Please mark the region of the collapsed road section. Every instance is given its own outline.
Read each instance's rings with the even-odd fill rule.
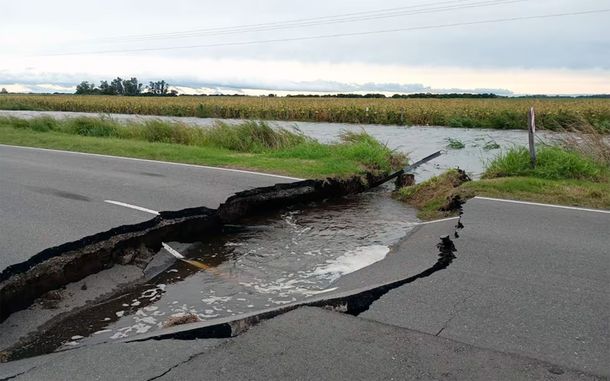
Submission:
[[[365,191],[369,184],[379,180],[372,175],[367,178],[357,176],[344,180],[331,179],[321,180],[309,180],[254,189],[238,193],[230,198],[216,210],[201,207],[172,212],[163,212],[158,216],[150,220],[139,224],[123,226],[43,251],[24,262],[10,266],[0,273],[0,321],[4,321],[11,313],[28,307],[37,298],[48,292],[117,264],[138,263],[146,264],[162,246],[162,242],[180,241],[191,242],[200,240],[204,234],[216,234],[222,225],[236,223],[246,216],[270,211],[293,204],[338,197]]]
[[[211,308],[194,312],[185,304],[181,314],[168,314],[176,309],[167,310],[167,318],[157,324],[161,328],[180,323],[240,315],[252,311],[299,303],[301,299],[332,291],[330,284],[339,276],[385,258],[389,251],[389,246],[414,226],[416,220],[412,209],[388,197],[376,197],[373,191],[364,196],[331,203],[323,201],[363,192],[379,180],[375,176],[345,179],[309,180],[241,192],[231,197],[216,210],[197,208],[164,213],[142,224],[124,226],[43,251],[25,262],[9,267],[0,274],[0,308],[3,324],[0,347],[5,349],[1,356],[4,361],[51,351],[62,345],[77,343],[83,336],[107,332],[106,326],[112,323],[124,325],[123,315],[150,322],[153,316],[163,315],[154,304],[163,298],[167,284],[181,294],[187,289],[208,294],[197,297]],[[182,262],[169,263],[170,255],[162,249],[164,242],[168,242],[201,265],[199,269]],[[269,233],[269,218],[262,223],[254,218],[288,208],[276,224],[291,228]],[[223,261],[236,266],[250,266],[249,278],[237,277],[229,271],[223,274],[214,269]],[[216,289],[200,277],[190,276],[200,269],[200,273],[226,282],[228,295],[215,295]],[[210,249],[209,243],[220,237],[229,237],[220,239],[221,254]],[[345,210],[359,210],[361,214],[351,215],[351,220],[341,220]],[[270,247],[269,242],[276,242],[274,262],[268,262]],[[253,294],[269,294],[268,298],[257,303],[251,301]],[[308,204],[311,214],[304,213],[293,206]],[[133,333],[141,334],[147,332],[139,322]],[[266,278],[257,275],[270,273],[276,279],[275,284]],[[223,311],[216,303],[228,300],[239,305],[225,303]],[[315,242],[328,242],[327,246],[315,247]],[[279,272],[283,263],[292,270]],[[226,260],[228,256],[239,257],[232,262]],[[141,317],[142,311],[149,311],[148,316]],[[316,261],[300,260],[310,256]],[[239,241],[248,243],[239,249]],[[53,340],[41,342],[41,336]],[[71,330],[76,326],[84,331]]]

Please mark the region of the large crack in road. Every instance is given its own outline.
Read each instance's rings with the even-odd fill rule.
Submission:
[[[356,177],[346,180],[302,181],[289,184],[283,184],[241,192],[230,198],[216,210],[196,208],[173,212],[163,212],[157,217],[141,224],[124,226],[77,241],[44,251],[25,262],[6,269],[0,276],[0,294],[2,301],[2,320],[11,314],[41,300],[53,303],[55,289],[77,285],[83,291],[97,286],[85,283],[92,274],[107,275],[124,265],[138,265],[142,270],[150,266],[160,251],[162,242],[190,242],[201,241],[202,237],[223,235],[246,217],[267,213],[271,210],[278,210],[295,204],[334,198],[364,191],[377,179],[369,175],[367,179]],[[414,276],[375,286],[327,296],[315,296],[277,308],[268,308],[256,313],[227,317],[220,323],[217,319],[166,329],[148,335],[140,335],[129,339],[141,340],[171,338],[185,339],[235,336],[260,321],[305,305],[330,308],[356,315],[364,311],[376,300],[392,289],[430,275],[447,267],[453,261],[455,248],[448,235],[439,244],[440,255],[437,262],[428,269]],[[10,360],[49,352],[57,348],[57,343],[41,345],[40,336],[62,327],[62,321],[67,317],[106,308],[109,301],[126,305],[133,292],[152,286],[141,279],[133,281],[120,285],[120,290],[98,295],[99,303],[85,303],[82,307],[60,313],[42,324],[39,331],[18,341],[3,352],[3,361]],[[455,236],[461,224],[458,219]]]

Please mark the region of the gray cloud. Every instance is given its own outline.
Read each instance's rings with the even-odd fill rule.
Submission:
[[[388,0],[381,3],[345,0],[312,0],[306,3],[269,0],[262,2],[239,0],[228,2],[202,2],[194,0],[179,0],[169,3],[159,0],[125,2],[117,0],[83,2],[79,0],[59,0],[52,2],[42,2],[33,8],[27,1],[3,5],[4,16],[0,32],[13,37],[14,44],[4,44],[4,52],[23,49],[38,53],[46,51],[64,52],[167,47],[251,41],[438,25],[513,17],[575,12],[608,7],[607,0],[531,0],[495,6],[483,6],[373,20],[258,32],[173,39],[131,42],[126,38],[104,43],[98,40],[75,44],[68,41],[114,35],[136,35],[235,25],[256,24],[423,4],[415,0]],[[588,15],[498,23],[339,38],[273,43],[258,45],[160,51],[149,54],[173,57],[223,57],[279,60],[287,57],[302,61],[361,62],[410,65],[415,64],[477,67],[580,68],[610,68],[610,26],[607,13]],[[125,23],[125,17],[136,17],[137,23]],[[429,7],[439,7],[434,0]],[[115,17],[118,9],[123,16]]]
[[[244,94],[249,90],[256,90],[272,92],[284,91],[289,92],[316,93],[361,93],[365,92],[396,93],[404,94],[415,93],[492,93],[509,96],[514,94],[510,90],[502,89],[475,88],[471,89],[453,88],[435,88],[421,84],[375,83],[354,84],[328,81],[316,81],[266,84],[253,82],[231,82],[215,83],[195,81],[172,81],[170,78],[169,83],[173,86],[180,88],[182,93],[199,93],[203,88],[205,93]],[[71,93],[78,82],[73,83],[62,81],[53,85],[43,84],[36,81],[13,82],[0,80],[0,86],[13,85],[20,85],[27,88],[29,92],[64,92]]]
[[[138,35],[273,22],[426,4],[429,8],[440,1],[402,0],[387,0],[381,3],[364,0],[311,0],[305,3],[280,0],[252,1],[204,2],[196,0],[135,0],[127,2],[120,0],[58,0],[51,2],[9,2],[3,5],[3,14],[0,26],[0,52],[8,57],[30,57],[50,53],[160,48],[293,38],[450,24],[493,19],[574,12],[608,7],[608,0],[529,0],[491,6],[476,6],[466,9],[450,9],[440,12],[277,30],[159,40],[122,38],[104,42],[99,39],[114,36]],[[336,38],[133,53],[133,57],[149,59],[151,68],[158,59],[198,60],[207,58],[218,61],[222,59],[268,61],[288,60],[309,63],[354,63],[441,68],[446,67],[482,70],[539,69],[610,70],[610,25],[607,21],[610,12],[570,17],[515,21]],[[278,90],[347,92],[357,91],[423,92],[472,91],[468,89],[429,88],[425,83],[431,80],[408,78],[411,83],[360,83],[374,78],[357,78],[358,84],[333,82],[332,72],[322,77],[325,81],[260,81],[256,79],[238,78],[215,82],[216,78],[193,72],[178,76],[173,72],[162,73],[144,65],[139,73],[127,73],[147,81],[153,71],[171,82],[188,86],[190,82],[203,86]],[[66,70],[62,72],[40,69],[9,73],[0,59],[0,82],[32,84],[50,83],[69,86],[86,79],[97,81],[103,78],[91,77],[87,66],[79,72]],[[510,94],[510,90],[494,89],[494,83],[484,84],[493,88],[473,90]],[[467,0],[455,4],[481,3],[481,0]],[[100,61],[109,56],[101,53]],[[66,63],[73,58],[65,57]]]
[[[177,86],[187,87],[192,89],[205,88],[215,89],[219,92],[243,92],[243,89],[273,91],[281,91],[323,93],[379,92],[388,93],[452,93],[494,93],[500,95],[513,95],[513,92],[507,89],[491,88],[474,88],[470,89],[458,88],[434,88],[423,84],[377,83],[370,83],[358,84],[319,80],[319,81],[294,82],[274,83],[267,84],[252,82],[231,82],[215,83],[192,81],[178,81],[171,81],[171,83]]]

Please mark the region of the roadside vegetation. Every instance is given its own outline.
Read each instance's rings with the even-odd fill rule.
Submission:
[[[586,126],[591,126],[600,133],[610,133],[610,99],[496,98],[446,99],[424,98],[363,98],[283,97],[203,96],[152,97],[99,95],[24,95],[2,94],[0,98],[0,109],[116,113],[223,118],[354,123],[408,125],[430,125],[472,128],[525,129],[527,125],[526,111],[531,106],[535,106],[537,128],[551,130],[581,129]],[[92,84],[81,84],[84,91],[90,91]],[[107,87],[103,83],[98,89]]]
[[[7,144],[94,153],[195,164],[255,170],[300,177],[313,178],[361,174],[366,171],[377,172],[388,172],[404,164],[405,157],[392,151],[366,133],[344,134],[339,141],[333,144],[322,144],[296,131],[273,128],[263,122],[244,122],[234,126],[220,123],[208,128],[191,127],[181,124],[156,121],[126,124],[103,118],[79,118],[63,120],[48,118],[39,118],[27,120],[14,118],[0,118],[0,143]]]
[[[531,167],[529,152],[524,148],[513,148],[501,154],[489,164],[480,181],[467,181],[458,170],[451,170],[420,184],[400,189],[397,193],[398,198],[418,208],[420,219],[429,220],[459,214],[459,204],[465,200],[476,195],[499,198],[513,199],[555,204],[606,209],[610,209],[610,144],[602,135],[588,134],[556,146],[543,146],[538,149],[538,160],[535,168]]]
[[[464,149],[465,147],[465,145],[461,140],[452,138],[449,138],[447,139],[448,143],[447,148],[454,149]]]
[[[463,171],[456,169],[450,169],[442,174],[431,178],[419,184],[401,188],[396,194],[397,198],[419,209],[418,218],[425,220],[429,220],[447,217],[455,215],[459,212],[460,205],[465,200],[474,196],[474,194],[460,190],[460,186],[471,180]]]

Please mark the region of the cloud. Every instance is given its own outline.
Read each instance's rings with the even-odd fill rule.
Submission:
[[[320,81],[296,82],[270,83],[269,84],[252,82],[234,83],[229,82],[219,83],[193,82],[194,81],[181,82],[179,86],[174,86],[180,93],[197,94],[217,94],[221,93],[240,94],[263,94],[271,92],[276,92],[282,95],[304,93],[311,94],[348,93],[380,93],[389,94],[436,93],[440,94],[453,93],[493,93],[499,95],[514,95],[510,90],[497,88],[435,88],[422,84],[378,83],[370,82],[361,84],[319,80]]]
[[[610,70],[598,69],[579,70],[563,69],[485,68],[469,68],[446,66],[417,66],[361,63],[305,62],[290,60],[216,59],[189,59],[132,55],[128,56],[106,56],[102,58],[93,56],[30,58],[8,57],[2,61],[3,67],[0,71],[0,83],[32,86],[32,91],[70,91],[75,85],[84,80],[96,83],[119,76],[126,78],[134,76],[144,82],[163,79],[175,86],[213,93],[252,90],[274,92],[374,92],[397,93],[432,92],[440,93],[455,92],[491,92],[504,95],[517,94],[585,94],[610,92]]]
[[[74,93],[77,86],[63,86],[54,84],[18,83],[4,83],[0,82],[0,88],[5,88],[8,92],[17,93],[52,93],[56,92],[61,93]]]

